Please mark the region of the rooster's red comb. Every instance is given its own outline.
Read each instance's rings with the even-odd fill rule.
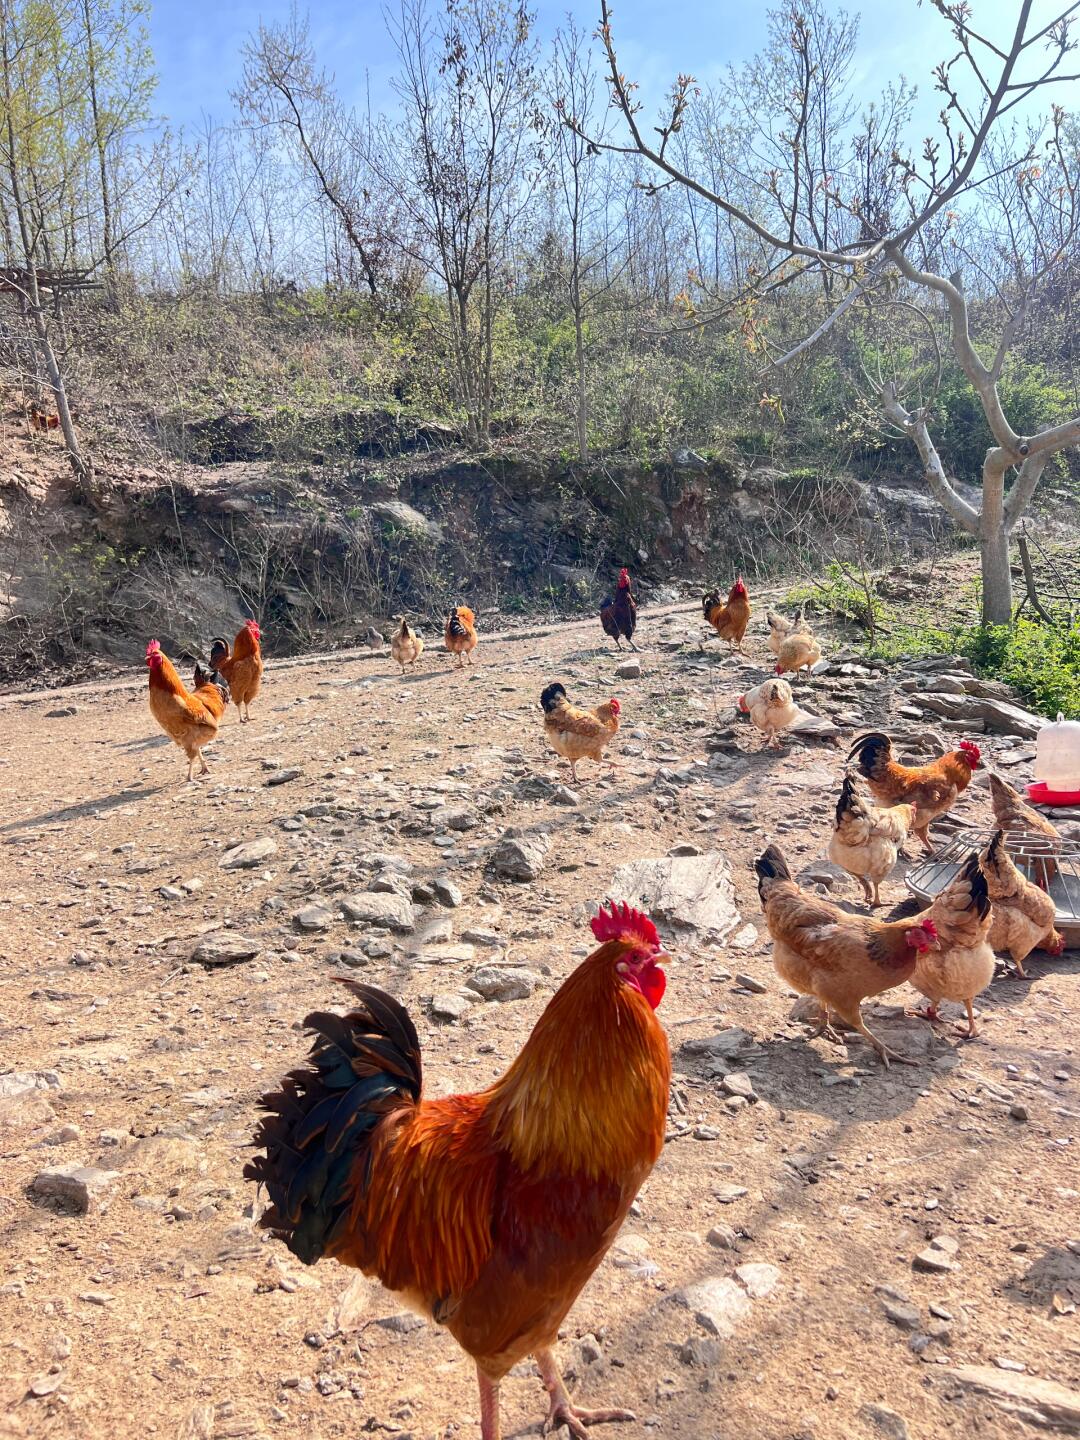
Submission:
[[[155,639],[148,642],[146,653],[147,657],[160,653],[161,648],[159,641]]]
[[[968,753],[977,761],[981,756],[981,750],[973,741],[965,740],[960,742],[960,750]]]
[[[628,903],[611,901],[608,912],[602,908],[591,921],[591,927],[597,940],[601,942],[617,939],[635,939],[645,942],[650,948],[658,949],[660,941],[655,925],[644,913],[631,907]]]
[[[935,922],[928,918],[919,922],[918,928],[922,930],[933,939],[938,939],[938,932]]]

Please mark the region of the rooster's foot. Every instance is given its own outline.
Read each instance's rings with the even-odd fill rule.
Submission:
[[[554,1399],[541,1433],[546,1436],[564,1425],[574,1440],[589,1440],[588,1426],[607,1423],[632,1422],[637,1418],[632,1411],[617,1409],[584,1410],[571,1405],[568,1400]]]

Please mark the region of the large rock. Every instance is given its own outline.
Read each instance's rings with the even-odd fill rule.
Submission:
[[[730,1338],[751,1309],[751,1301],[746,1291],[733,1279],[710,1277],[694,1283],[676,1292],[675,1300],[690,1309],[699,1323],[709,1332],[723,1339]]]
[[[254,868],[277,852],[278,848],[277,842],[271,837],[264,836],[232,847],[224,852],[219,861],[219,868],[230,870]]]
[[[260,942],[230,931],[219,931],[206,936],[198,943],[192,952],[192,960],[207,965],[223,965],[241,962],[255,958],[262,949]]]
[[[1048,721],[1008,701],[983,695],[919,692],[910,697],[914,704],[948,719],[971,722],[981,720],[992,733],[1011,735],[1026,739],[1034,739]]]
[[[497,875],[520,882],[528,882],[536,879],[543,871],[550,846],[550,838],[542,833],[523,835],[512,829],[505,831],[492,854],[491,865]]]
[[[439,544],[443,537],[442,527],[411,506],[399,500],[378,501],[369,506],[369,512],[387,527],[432,544]]]
[[[719,935],[728,935],[741,923],[735,900],[730,863],[720,851],[710,851],[700,855],[653,858],[632,861],[619,867],[614,874],[610,889],[611,898],[629,903],[644,910],[654,920]]]
[[[965,1387],[987,1396],[1012,1416],[1042,1428],[1072,1434],[1080,1434],[1080,1392],[1052,1381],[984,1366],[965,1365],[948,1372],[949,1376]]]
[[[35,1178],[31,1185],[32,1192],[43,1198],[55,1200],[82,1214],[91,1213],[100,1208],[107,1198],[112,1187],[119,1178],[119,1173],[91,1167],[68,1166],[43,1169]]]
[[[395,892],[359,892],[341,900],[342,909],[347,918],[353,922],[384,926],[399,932],[411,932],[415,927],[415,911],[410,896]]]
[[[532,994],[540,980],[535,973],[521,967],[501,967],[490,965],[481,967],[465,982],[466,986],[482,996],[485,1000],[504,1001],[525,998]]]

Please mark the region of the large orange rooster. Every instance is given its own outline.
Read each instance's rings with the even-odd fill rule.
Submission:
[[[609,1247],[663,1145],[670,1076],[668,1042],[654,1012],[664,993],[663,955],[653,922],[630,906],[614,904],[591,921],[599,947],[572,972],[553,996],[512,1067],[486,1091],[433,1099],[423,1097],[419,1037],[404,1007],[381,990],[346,980],[360,1004],[346,1017],[315,1012],[304,1023],[315,1036],[309,1064],[288,1074],[280,1090],[263,1098],[268,1111],[254,1142],[266,1150],[244,1169],[247,1177],[265,1185],[272,1203],[259,1221],[308,1265],[327,1255],[376,1277],[421,1312],[447,1328],[476,1363],[480,1390],[482,1440],[499,1440],[498,1384],[516,1363],[534,1354],[551,1401],[546,1430],[565,1424],[577,1440],[587,1440],[586,1424],[635,1418],[619,1410],[585,1412],[572,1405],[556,1365],[553,1347],[565,1315]]]
[[[146,657],[148,667],[149,705],[154,718],[165,732],[184,752],[188,759],[187,781],[192,782],[195,758],[199,760],[202,775],[209,772],[202,753],[202,748],[216,738],[220,720],[229,702],[229,689],[217,671],[208,674],[196,665],[193,691],[188,691],[157,640],[148,642]]]

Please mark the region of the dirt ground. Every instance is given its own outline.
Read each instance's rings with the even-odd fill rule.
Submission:
[[[611,1440],[670,1435],[705,1440],[1028,1435],[1032,1404],[995,1401],[963,1381],[962,1367],[987,1367],[1021,1390],[1030,1377],[1080,1386],[1080,1201],[1077,954],[1033,960],[1027,981],[999,977],[981,1000],[982,1037],[968,1044],[915,1020],[877,1019],[921,1064],[885,1070],[859,1042],[842,1050],[787,1017],[793,1001],[772,969],[750,862],[775,838],[800,869],[823,857],[846,747],[815,740],[763,754],[747,726],[710,769],[708,744],[728,722],[731,698],[766,672],[764,621],[754,618],[748,663],[701,653],[698,616],[642,614],[643,678],[619,680],[596,621],[480,646],[474,670],[456,674],[437,643],[405,680],[384,657],[334,658],[274,669],[272,657],[249,727],[229,715],[201,785],[184,785],[185,759],[154,727],[143,689],[102,688],[1,703],[0,806],[0,1070],[43,1073],[42,1087],[0,1104],[0,1436],[324,1437],[477,1435],[478,1404],[471,1364],[447,1335],[402,1313],[392,1297],[329,1261],[309,1270],[252,1227],[253,1188],[240,1177],[261,1094],[304,1054],[303,1015],[341,1003],[341,951],[356,974],[401,995],[420,1027],[429,1093],[480,1088],[510,1063],[553,989],[587,950],[587,903],[602,899],[618,864],[686,844],[727,852],[742,919],[733,941],[677,934],[663,1007],[676,1073],[668,1145],[619,1241],[571,1312],[560,1354],[584,1403],[629,1405],[639,1421],[595,1431]],[[618,776],[578,786],[578,805],[555,804],[552,780],[569,780],[544,747],[537,697],[553,678],[589,705],[615,693],[623,703]],[[443,876],[462,892],[458,907],[418,906],[418,935],[383,934],[342,920],[335,901],[367,884],[383,853],[405,857],[415,885]],[[846,728],[890,719],[902,701],[883,676],[831,674],[808,684],[813,707]],[[496,953],[542,976],[529,998],[476,1004],[449,1024],[432,1019],[431,997],[455,988]],[[507,825],[550,833],[547,867],[533,884],[495,880],[486,865]],[[77,1164],[113,1172],[88,1214],[77,1214],[31,1188],[41,1170]],[[710,1335],[681,1289],[749,1263],[771,1268],[742,1272],[727,1336]],[[524,1372],[503,1384],[504,1434],[536,1434],[547,1405],[537,1378]],[[250,939],[253,958],[211,968],[190,959],[201,938],[222,928]],[[253,870],[219,869],[225,848],[266,836],[277,845]],[[957,1242],[940,1272],[916,1269],[913,1258],[936,1236]],[[986,749],[1026,780],[1025,747],[978,737]],[[294,914],[321,897],[332,916],[319,931],[298,930]],[[960,808],[968,818],[988,813],[987,791],[974,785]],[[833,892],[854,902],[854,881]]]

